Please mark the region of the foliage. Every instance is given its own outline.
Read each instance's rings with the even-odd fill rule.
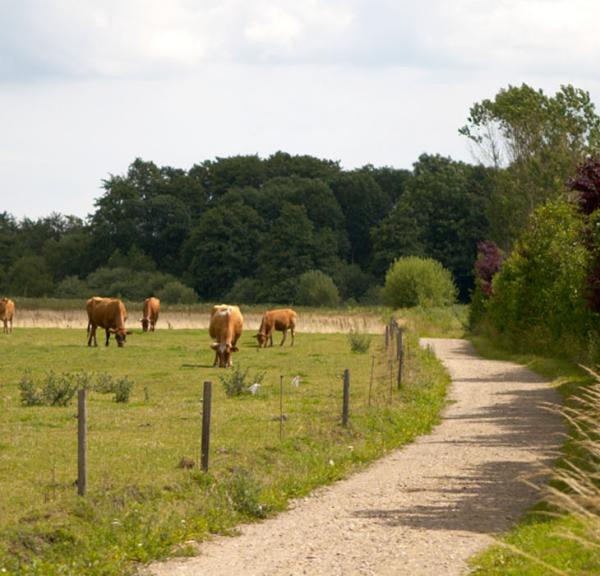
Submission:
[[[114,394],[114,401],[118,403],[128,403],[133,386],[133,382],[126,376],[115,378],[107,373],[99,373],[96,378],[96,383],[93,387],[93,390],[103,394]]]
[[[486,240],[478,243],[478,253],[475,265],[475,272],[476,278],[484,294],[489,297],[492,293],[492,280],[499,270],[506,256],[493,241]]]
[[[437,260],[453,274],[461,299],[465,302],[473,285],[473,263],[475,259],[477,243],[485,238],[488,232],[488,220],[486,215],[492,183],[491,171],[482,167],[475,167],[437,155],[422,155],[413,167],[413,178],[407,182],[405,191],[393,210],[372,230],[373,252],[373,271],[381,276],[396,258],[407,256],[425,256]]]
[[[474,143],[483,162],[496,168],[494,190],[488,212],[491,228],[490,237],[504,248],[509,248],[525,226],[530,213],[539,205],[562,194],[564,183],[586,157],[597,153],[600,148],[600,120],[588,93],[570,85],[562,86],[553,97],[524,84],[519,87],[511,86],[500,91],[493,100],[486,99],[471,106],[467,124],[459,131]]]
[[[588,158],[583,164],[579,166],[575,177],[571,178],[568,182],[569,189],[578,193],[578,202],[581,210],[584,214],[589,215],[600,208],[600,158]]]
[[[573,205],[563,200],[557,200],[538,208],[532,216],[530,224],[493,281],[493,293],[488,306],[487,319],[495,330],[532,349],[550,347],[557,351],[572,353],[583,345],[594,322],[584,298],[590,256],[584,242],[584,221]]]
[[[250,386],[256,383],[261,384],[265,376],[265,372],[256,372],[253,376],[249,376],[249,368],[242,370],[241,366],[237,364],[229,371],[224,375],[219,375],[219,378],[223,386],[225,393],[229,397],[239,396],[249,391]]]
[[[76,276],[67,276],[55,287],[55,296],[62,298],[86,298],[90,296],[91,291],[87,283]]]
[[[265,507],[260,501],[262,489],[259,481],[249,470],[243,469],[236,469],[229,480],[227,488],[232,501],[234,510],[250,518],[265,518],[267,511]]]
[[[74,374],[64,372],[59,374],[49,371],[40,386],[37,386],[32,377],[30,372],[25,372],[19,383],[21,404],[25,406],[65,406],[69,405],[79,386]]]
[[[45,260],[42,256],[34,255],[29,255],[18,258],[8,272],[8,289],[12,294],[16,294],[33,297],[47,296],[53,294],[53,280]]]
[[[351,351],[358,353],[365,353],[369,350],[372,338],[371,335],[359,332],[358,330],[351,330],[348,335],[348,339],[350,344]]]
[[[312,306],[336,306],[340,300],[338,289],[331,277],[319,270],[310,270],[299,276],[297,280],[296,293],[295,300],[298,304]]]
[[[451,273],[438,262],[432,259],[415,257],[406,257],[396,260],[387,272],[383,294],[384,302],[393,308],[406,308],[414,306],[432,307],[437,306],[446,306],[454,303],[456,296],[456,288],[453,282]]]
[[[98,269],[86,278],[86,282],[92,292],[99,295],[123,298],[136,301],[142,301],[150,294],[157,294],[170,283],[177,282],[172,276],[158,272],[117,267],[113,268],[103,267]]]
[[[193,304],[197,302],[198,298],[194,290],[181,282],[176,280],[173,280],[168,282],[161,288],[157,290],[156,294],[164,303],[173,304]]]

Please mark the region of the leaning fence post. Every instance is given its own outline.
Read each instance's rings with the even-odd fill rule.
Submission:
[[[87,485],[87,406],[86,402],[87,396],[87,390],[84,388],[78,390],[78,468],[77,489],[78,495],[85,497]]]
[[[389,325],[386,325],[385,330],[385,345],[386,351],[388,350],[389,346],[390,333],[390,329]]]
[[[342,418],[342,424],[344,427],[348,425],[349,413],[349,397],[350,375],[349,370],[345,368],[343,376],[343,395]]]
[[[203,389],[202,427],[201,452],[201,467],[202,471],[207,472],[209,463],[210,431],[211,410],[212,396],[212,381],[205,381]]]

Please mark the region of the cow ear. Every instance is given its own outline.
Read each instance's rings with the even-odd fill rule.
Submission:
[[[126,331],[126,335],[130,335],[134,332],[131,331]]]
[[[232,346],[231,350],[234,352],[238,352],[239,350],[240,349],[236,346]]]
[[[258,333],[253,336],[253,337],[257,339],[260,339],[261,336],[260,333]]]
[[[112,334],[116,334],[117,332],[117,330],[115,329],[109,329],[109,332]]]
[[[218,350],[219,346],[219,344],[215,342],[214,342],[210,344],[210,348],[214,350]]]

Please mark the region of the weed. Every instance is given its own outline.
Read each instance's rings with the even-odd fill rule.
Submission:
[[[369,349],[371,342],[371,336],[367,334],[359,332],[360,331],[351,330],[348,335],[348,339],[350,344],[351,351],[358,353],[366,353]]]
[[[19,384],[21,400],[21,404],[25,406],[66,406],[70,403],[78,388],[78,386],[73,375],[69,373],[56,374],[51,370],[46,376],[44,382],[41,387],[37,386],[30,373],[26,372],[22,377]]]
[[[260,502],[262,488],[260,483],[249,470],[241,469],[237,469],[233,474],[228,483],[228,492],[232,502],[233,507],[236,511],[249,517],[262,518],[266,516],[266,509]]]
[[[241,365],[237,364],[231,371],[224,375],[220,375],[219,378],[224,388],[226,395],[229,397],[239,396],[246,392],[250,392],[250,388],[255,384],[261,384],[265,376],[265,372],[258,372],[250,378],[249,376],[249,368],[242,370]]]
[[[115,379],[109,373],[102,373],[97,376],[95,386],[92,388],[97,392],[104,394],[114,394],[114,400],[118,403],[128,403],[133,384],[127,376]]]

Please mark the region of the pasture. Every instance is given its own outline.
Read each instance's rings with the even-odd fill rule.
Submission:
[[[0,340],[3,370],[0,379],[0,400],[3,416],[0,422],[0,570],[17,574],[127,574],[137,563],[167,555],[190,553],[193,541],[233,529],[237,523],[266,516],[284,508],[289,498],[302,496],[316,486],[337,480],[356,468],[424,432],[435,423],[442,405],[447,377],[430,352],[417,349],[416,337],[408,337],[406,382],[400,391],[395,388],[395,363],[383,348],[383,337],[374,337],[368,354],[351,353],[347,334],[297,334],[297,346],[259,350],[247,330],[233,361],[249,371],[250,376],[264,372],[263,384],[256,396],[226,397],[219,378],[230,371],[211,367],[215,354],[210,350],[208,332],[201,330],[164,330],[144,334],[137,329],[124,348],[110,347],[87,348],[84,329],[20,329]],[[67,407],[24,407],[20,403],[18,382],[27,369],[35,380],[50,371],[108,373],[115,377],[128,376],[135,384],[128,404],[116,404],[110,396],[91,392],[88,403],[88,496],[76,497],[76,402]],[[182,458],[199,461],[202,381],[213,381],[213,405],[210,472],[177,467]],[[342,371],[347,367],[351,372],[350,427],[341,428]],[[283,411],[283,435],[280,439],[279,400],[280,375],[284,378]],[[372,356],[376,357],[371,406],[368,401]],[[293,377],[300,376],[300,386],[291,385]]]

